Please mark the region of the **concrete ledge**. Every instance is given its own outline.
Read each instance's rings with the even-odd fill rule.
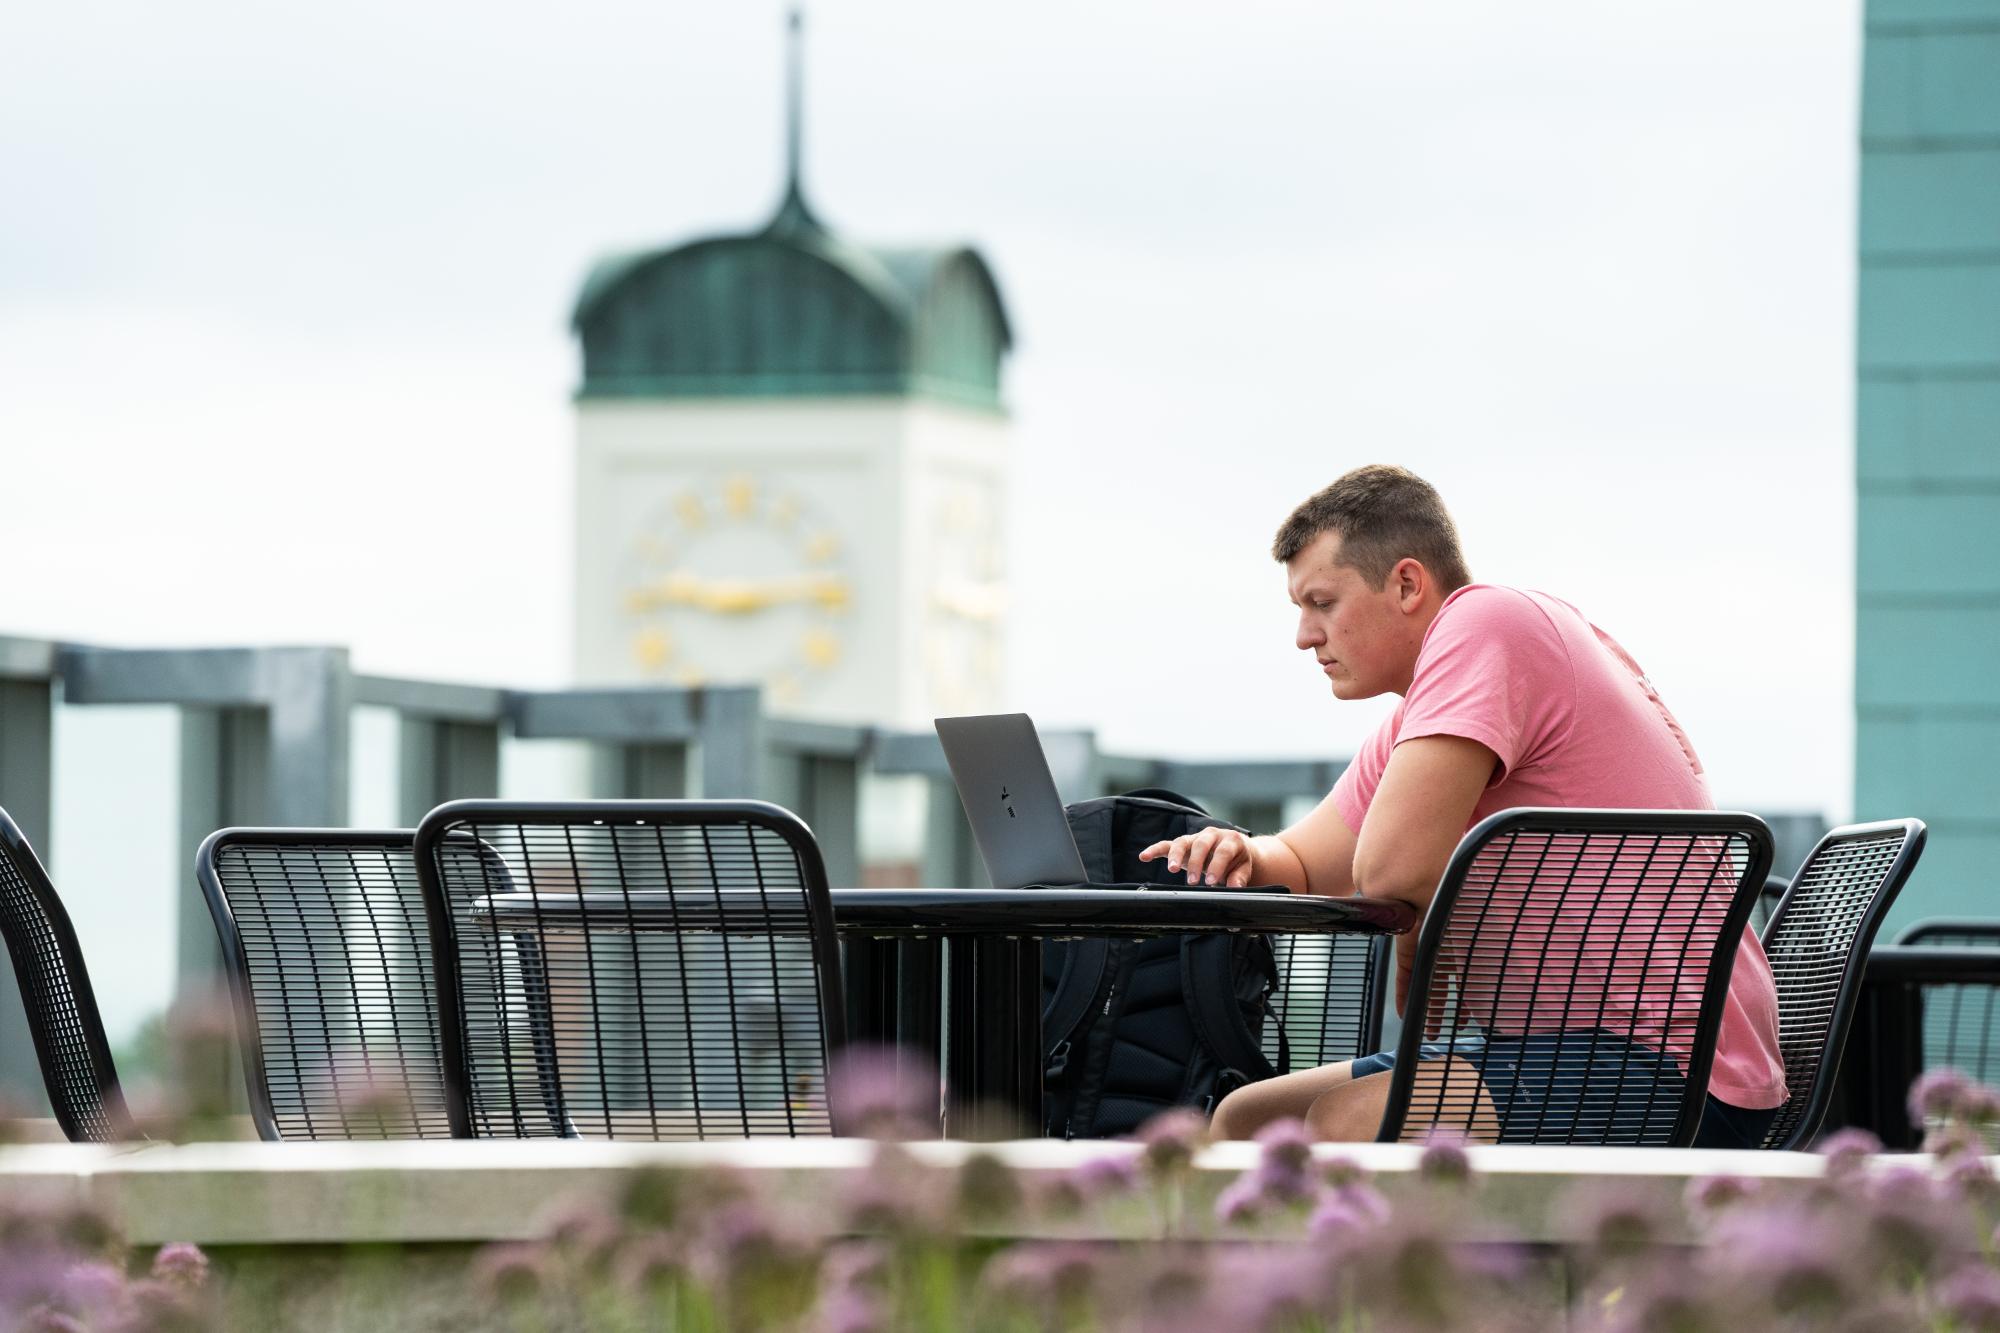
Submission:
[[[875,1146],[864,1140],[771,1140],[674,1144],[555,1141],[411,1141],[356,1143],[224,1143],[119,1147],[35,1144],[0,1148],[0,1191],[11,1198],[94,1205],[115,1219],[136,1246],[184,1239],[205,1245],[473,1242],[534,1238],[565,1201],[605,1196],[636,1166],[693,1171],[725,1166],[757,1175],[778,1197],[830,1198],[842,1177],[869,1164]],[[1470,1150],[1484,1217],[1535,1243],[1574,1240],[1563,1199],[1583,1182],[1612,1182],[1675,1213],[1691,1179],[1724,1174],[1754,1179],[1768,1192],[1802,1189],[1821,1176],[1824,1160],[1810,1154],[1492,1146]],[[1003,1143],[920,1142],[906,1147],[923,1162],[950,1169],[977,1155],[993,1156],[1030,1179],[1061,1175],[1093,1156],[1137,1153],[1134,1144],[1034,1140]],[[1416,1172],[1420,1149],[1406,1145],[1320,1145],[1321,1159],[1348,1158],[1374,1175],[1377,1187],[1393,1199],[1433,1190]],[[1205,1217],[1217,1193],[1258,1159],[1254,1144],[1211,1146],[1198,1156],[1184,1193],[1189,1207]],[[1151,1213],[1113,1210],[1076,1218],[1035,1232],[1116,1239],[1157,1235]],[[1922,1157],[1876,1158],[1876,1166],[1921,1164]]]

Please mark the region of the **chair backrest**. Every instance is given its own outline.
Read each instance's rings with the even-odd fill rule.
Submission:
[[[756,801],[621,801],[544,804],[459,800],[432,810],[417,830],[415,856],[435,928],[449,1109],[457,1132],[484,1137],[574,1136],[661,1139],[827,1134],[834,1128],[825,1084],[828,1055],[845,1041],[838,955],[824,865],[808,828],[788,811]]]
[[[220,938],[234,1006],[253,1121],[263,1139],[449,1138],[431,938],[408,830],[233,828],[210,834],[197,854],[197,876]]]
[[[1651,1145],[1689,1144],[1698,1126],[1732,964],[1773,853],[1769,829],[1752,815],[1706,811],[1519,809],[1498,812],[1471,829],[1452,856],[1421,929],[1404,1026],[1379,1138],[1421,1139],[1435,1129],[1507,1142]]]
[[[1275,1068],[1301,1070],[1350,1060],[1381,1049],[1385,1000],[1393,937],[1350,934],[1272,935],[1279,980],[1261,1038],[1262,1052]]]
[[[1781,1051],[1790,1095],[1763,1140],[1765,1148],[1804,1148],[1823,1121],[1858,997],[1867,956],[1882,922],[1922,853],[1927,830],[1920,820],[1908,819],[1847,826],[1829,831],[1809,853],[1762,932],[1761,941],[1772,970],[1778,1001]]]
[[[1991,1087],[2000,1087],[2000,961],[1995,961],[1994,981],[1958,980],[1922,984],[1920,1065],[1917,1072],[1949,1066]],[[2000,960],[2000,920],[1964,919],[1928,919],[1909,926],[1896,938],[1895,945],[1963,950],[1994,950]]]
[[[111,1142],[139,1138],[123,1097],[92,989],[71,923],[40,861],[11,817],[0,809],[0,931],[4,931],[50,1103],[59,1124],[70,1141]]]

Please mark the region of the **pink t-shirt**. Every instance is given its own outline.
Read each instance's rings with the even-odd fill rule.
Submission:
[[[1443,734],[1476,740],[1497,755],[1500,764],[1473,812],[1474,823],[1500,810],[1524,806],[1647,809],[1713,809],[1699,758],[1638,663],[1570,604],[1537,592],[1474,583],[1448,597],[1424,637],[1410,690],[1394,712],[1364,745],[1334,787],[1335,808],[1358,834],[1395,745],[1405,740]],[[1734,966],[1710,1078],[1710,1093],[1723,1102],[1750,1109],[1775,1108],[1788,1096],[1779,1048],[1776,994],[1769,965],[1755,935],[1746,928]],[[1662,1031],[1648,1033],[1645,1013],[1633,1015],[1640,1039],[1669,1052],[1686,1042]]]

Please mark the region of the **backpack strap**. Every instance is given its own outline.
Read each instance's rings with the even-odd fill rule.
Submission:
[[[1044,1009],[1042,1026],[1043,1034],[1045,1078],[1054,1079],[1062,1076],[1071,1052],[1067,1049],[1092,1006],[1100,989],[1108,957],[1109,942],[1101,937],[1068,941],[1062,966],[1054,991]]]
[[[1208,1047],[1224,1070],[1214,1094],[1215,1101],[1240,1086],[1274,1076],[1277,1072],[1262,1051],[1236,1004],[1232,938],[1227,936],[1185,936],[1181,940],[1183,1001],[1199,1039]]]

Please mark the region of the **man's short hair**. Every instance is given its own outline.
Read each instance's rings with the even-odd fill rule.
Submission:
[[[1400,560],[1413,557],[1425,566],[1447,594],[1472,582],[1454,523],[1435,488],[1404,468],[1388,465],[1367,465],[1347,473],[1299,505],[1280,526],[1273,545],[1273,557],[1286,564],[1327,531],[1341,535],[1340,562],[1357,570],[1374,586],[1380,587]]]

